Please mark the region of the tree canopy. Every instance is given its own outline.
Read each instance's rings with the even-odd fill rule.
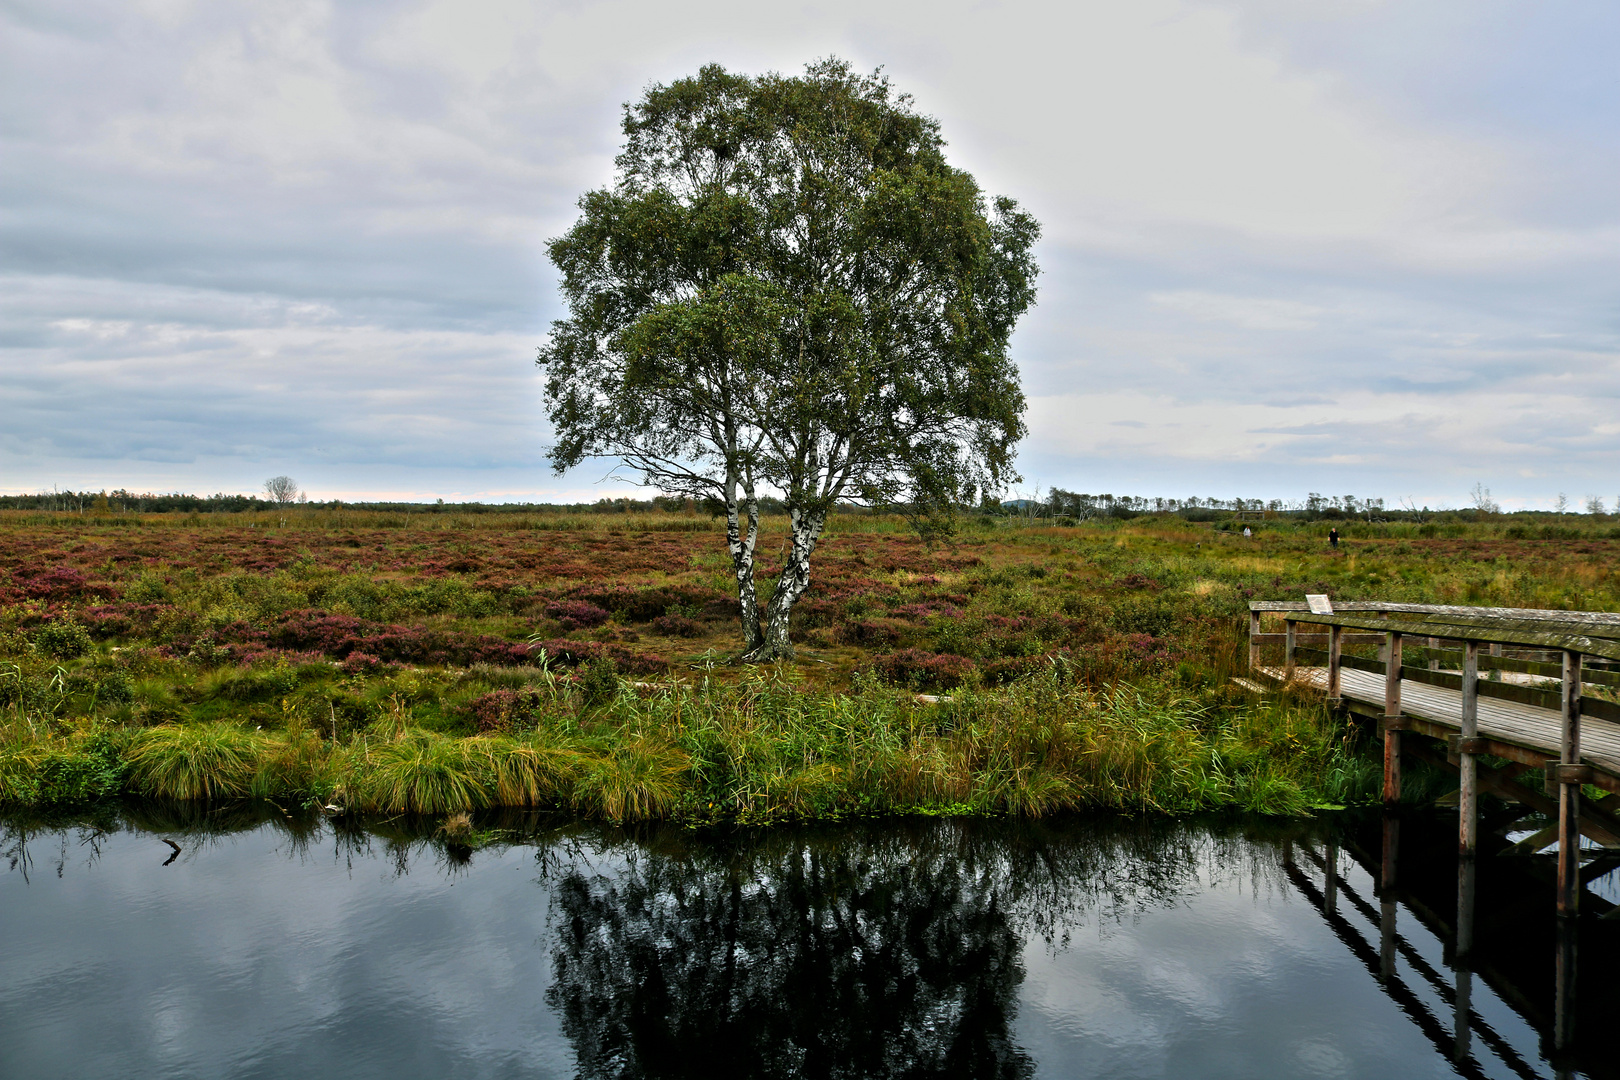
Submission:
[[[988,202],[972,177],[946,162],[939,128],[879,73],[859,75],[841,60],[814,62],[800,77],[737,75],[712,64],[691,77],[651,89],[625,112],[615,183],[581,197],[579,221],[549,246],[568,309],[539,354],[556,441],[549,453],[558,472],[591,457],[616,457],[662,491],[720,499],[725,505],[748,659],[790,654],[788,614],[809,583],[809,560],[831,508],[842,499],[939,512],[1017,479],[1011,463],[1026,406],[1007,346],[1016,321],[1034,301],[1036,222],[1007,197]],[[783,497],[793,530],[786,562],[761,623],[753,582],[759,496],[768,490]]]

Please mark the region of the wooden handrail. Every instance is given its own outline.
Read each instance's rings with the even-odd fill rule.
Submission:
[[[1511,620],[1471,619],[1467,622],[1427,617],[1372,619],[1351,615],[1290,612],[1291,620],[1319,625],[1406,635],[1577,652],[1620,662],[1620,639],[1588,633],[1572,632],[1591,628],[1566,624],[1555,629],[1549,628],[1549,621],[1536,625],[1530,620]]]
[[[1528,609],[1419,604],[1377,601],[1349,601],[1333,600],[1334,612],[1363,611],[1510,619],[1530,619],[1563,622],[1586,622],[1620,628],[1620,613],[1567,611],[1544,609]],[[1276,613],[1309,611],[1308,603],[1299,601],[1250,601],[1247,606],[1251,612]]]

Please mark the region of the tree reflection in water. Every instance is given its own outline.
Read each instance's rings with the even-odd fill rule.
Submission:
[[[835,1077],[1028,1076],[1034,1065],[1012,1036],[1026,938],[1036,934],[1055,944],[1086,917],[1116,919],[1199,892],[1215,867],[1257,869],[1248,845],[1228,844],[1204,830],[1071,823],[1065,826],[947,821],[913,826],[842,827],[837,830],[771,831],[718,845],[661,833],[648,842],[604,841],[552,847],[546,875],[553,878],[555,982],[547,995],[577,1053],[580,1076],[591,1077],[722,1075]]]

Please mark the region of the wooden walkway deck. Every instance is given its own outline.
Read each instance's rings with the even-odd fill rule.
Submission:
[[[1559,758],[1563,717],[1559,711],[1480,695],[1477,703],[1479,736],[1530,753],[1500,755],[1526,761],[1533,754],[1552,761]],[[1458,733],[1462,728],[1462,692],[1403,678],[1400,691],[1401,713]],[[1611,775],[1620,776],[1620,725],[1588,715],[1581,719],[1581,760]],[[1369,715],[1381,715],[1385,699],[1384,675],[1346,667],[1340,670],[1341,693],[1346,700],[1372,707]],[[1295,681],[1325,691],[1328,684],[1328,668],[1299,666],[1295,670]],[[1255,671],[1281,683],[1285,674],[1281,667],[1262,666]]]

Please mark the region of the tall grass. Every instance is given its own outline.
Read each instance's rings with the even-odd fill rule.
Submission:
[[[784,671],[757,673],[736,684],[660,688],[617,696],[574,719],[552,711],[529,731],[464,738],[421,729],[398,699],[367,729],[336,740],[292,717],[280,731],[254,731],[230,722],[170,724],[109,736],[93,725],[67,730],[8,722],[0,739],[0,803],[49,802],[49,790],[110,794],[121,791],[169,799],[223,801],[253,796],[371,811],[443,815],[495,806],[547,807],[614,821],[754,822],[896,812],[1043,815],[1079,809],[1180,814],[1227,807],[1272,814],[1298,814],[1318,805],[1368,801],[1377,789],[1377,766],[1355,752],[1353,735],[1316,703],[1277,701],[1216,710],[1164,686],[1088,688],[1058,664],[1000,690],[967,689],[941,704],[920,704],[909,694],[866,681],[849,693],[806,688]],[[52,767],[65,779],[49,786]]]
[[[467,811],[491,804],[490,762],[473,740],[460,740],[417,731],[396,741],[371,750],[363,768],[351,768],[352,790],[363,809],[431,814]]]
[[[124,754],[135,789],[144,794],[175,800],[236,798],[248,794],[263,759],[272,751],[271,739],[229,723],[204,724],[164,726],[141,731]]]

